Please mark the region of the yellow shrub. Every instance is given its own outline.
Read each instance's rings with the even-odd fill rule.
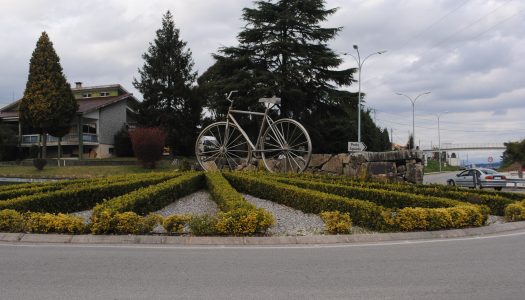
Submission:
[[[441,208],[436,208],[434,209],[428,209],[428,230],[437,230],[451,228],[453,223],[452,221],[452,217],[450,213],[449,209]]]
[[[428,225],[427,217],[428,215],[428,209],[422,208],[405,208],[398,211],[393,221],[396,226],[402,231],[421,230],[427,229]]]
[[[172,215],[164,219],[163,223],[163,227],[165,228],[168,233],[182,233],[186,224],[188,223],[191,218],[191,216],[187,215]]]
[[[505,214],[504,212],[505,220],[506,220],[510,222],[519,221],[524,221],[525,219],[525,202],[520,202],[522,203],[515,203],[508,205],[505,209]]]
[[[50,213],[26,213],[25,216],[25,230],[29,232],[38,233],[83,233],[85,230],[85,226],[81,217],[72,216],[60,213],[55,215]]]
[[[254,209],[240,208],[224,212],[220,212],[218,215],[218,220],[216,226],[218,233],[223,234],[246,235],[265,232],[270,226],[274,224],[274,219],[271,214],[262,209]]]
[[[320,217],[322,218],[325,223],[325,231],[331,234],[346,234],[350,233],[352,226],[352,221],[349,213],[342,213],[338,211],[326,211],[320,213]]]
[[[145,218],[140,216],[133,212],[125,212],[123,213],[119,213],[115,214],[114,218],[115,226],[115,233],[120,234],[140,234],[147,233],[153,230],[154,225],[146,223]]]
[[[23,231],[24,223],[24,219],[22,215],[18,212],[14,210],[7,209],[5,210],[1,210],[0,213],[0,232],[19,232]]]

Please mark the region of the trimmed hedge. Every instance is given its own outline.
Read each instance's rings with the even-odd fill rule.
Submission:
[[[81,185],[87,185],[104,183],[121,182],[140,179],[142,179],[146,176],[143,174],[129,174],[125,175],[120,175],[98,178],[63,180],[48,182],[34,186],[23,184],[23,188],[4,190],[6,191],[0,191],[0,200],[10,199],[26,195],[30,195],[49,192],[62,189],[75,188]],[[152,178],[158,176],[165,176],[169,173],[155,173],[146,175],[147,177]]]
[[[114,212],[123,212],[132,211],[138,214],[143,215],[161,208],[173,202],[177,199],[196,191],[204,186],[204,177],[202,173],[198,172],[187,172],[177,177],[151,186],[141,188],[119,196],[99,204],[94,209],[93,216],[103,210],[110,210]]]
[[[340,184],[334,184],[324,183],[288,178],[289,179],[279,178],[275,178],[279,182],[294,185],[303,188],[315,190],[331,194],[339,195],[345,197],[370,201],[382,206],[390,208],[420,207],[429,208],[434,208],[453,207],[462,204],[461,202],[449,199],[443,198],[424,196],[394,191],[373,189],[353,186],[344,186]]]
[[[385,217],[390,215],[390,211],[371,202],[347,198],[340,196],[305,189],[294,186],[272,181],[262,177],[258,178],[244,174],[234,173],[223,173],[234,188],[242,192],[258,197],[276,202],[305,212],[318,214],[324,211],[335,211],[348,212],[355,224],[375,230],[387,230],[390,225],[386,222]]]
[[[139,188],[154,184],[179,175],[178,173],[153,176],[146,178],[120,182],[100,182],[96,184],[77,186],[65,189],[38,194],[23,196],[0,202],[0,209],[13,209],[19,211],[48,212],[53,213],[66,213],[85,210],[91,208],[105,199],[111,198],[128,193]]]
[[[240,193],[236,191],[224,177],[218,172],[206,172],[206,184],[211,194],[212,198],[223,212],[219,212],[217,216],[217,222],[215,226],[219,234],[227,234],[242,235],[258,233],[264,233],[271,226],[275,223],[273,216],[268,212],[261,208],[257,208],[246,200]]]
[[[277,174],[270,175],[277,180],[281,178],[303,180],[309,179],[309,183],[314,180],[326,183],[339,185],[372,189],[405,193],[443,198],[480,205],[485,205],[489,207],[492,214],[502,216],[506,206],[514,202],[516,197],[514,193],[507,193],[487,191],[479,191],[473,192],[469,190],[445,186],[431,185],[419,185],[402,183],[400,184],[391,183],[369,182],[353,180],[346,177],[336,176],[324,176],[312,174],[304,175],[289,174],[285,175]],[[512,195],[511,199],[508,195]]]
[[[310,213],[317,213],[336,210],[349,213],[355,224],[375,230],[430,230],[476,226],[481,226],[487,220],[488,208],[481,206],[449,200],[445,203],[457,205],[452,207],[442,208],[418,208],[407,207],[400,209],[389,209],[366,200],[358,200],[314,190],[304,189],[299,187],[268,179],[263,176],[256,177],[246,174],[225,173],[225,175],[234,187],[256,196],[270,200]]]

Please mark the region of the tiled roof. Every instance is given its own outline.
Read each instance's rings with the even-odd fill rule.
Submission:
[[[77,99],[79,106],[78,112],[83,114],[95,110],[100,109],[107,106],[121,101],[131,97],[133,100],[133,96],[130,92],[122,95],[111,97],[98,97]],[[1,109],[0,110],[0,118],[18,117],[18,105],[14,105],[20,101],[17,101]]]

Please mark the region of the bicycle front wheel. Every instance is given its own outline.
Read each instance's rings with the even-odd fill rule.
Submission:
[[[196,142],[195,149],[196,158],[203,169],[207,171],[220,170],[235,170],[241,165],[249,162],[251,155],[251,149],[246,140],[237,127],[233,124],[229,123],[227,128],[227,122],[217,122],[206,127],[199,135]]]
[[[300,173],[306,170],[310,161],[312,150],[311,140],[305,128],[297,121],[290,119],[280,119],[267,128],[263,136],[263,142],[261,146],[261,155],[264,163],[267,170],[273,173]]]

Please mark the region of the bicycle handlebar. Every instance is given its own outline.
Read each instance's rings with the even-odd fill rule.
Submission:
[[[232,93],[236,93],[239,91],[235,90],[231,90],[233,91],[230,91],[227,95],[226,99],[229,101],[233,103],[233,99],[232,101],[231,96],[234,94]]]

